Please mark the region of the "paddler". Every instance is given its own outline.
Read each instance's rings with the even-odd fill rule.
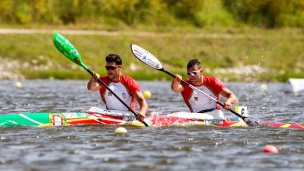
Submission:
[[[97,73],[93,72],[92,77],[87,84],[87,88],[91,91],[95,91],[99,90],[102,100],[105,104],[108,110],[113,110],[128,111],[128,108],[124,105],[108,90],[104,86],[98,82],[98,78],[103,82],[123,101],[133,110],[135,111],[136,101],[138,101],[140,108],[137,116],[137,120],[142,121],[144,120],[146,112],[148,111],[148,106],[138,83],[130,77],[126,75],[122,74],[121,70],[122,68],[122,60],[120,56],[116,54],[110,54],[105,58],[106,62],[105,68],[107,71],[107,75],[102,77]]]
[[[220,99],[220,95],[224,96],[226,99],[224,103],[224,108],[229,111],[232,107],[232,103],[233,104],[237,103],[237,99],[233,92],[229,90],[221,80],[217,78],[208,76],[202,76],[203,70],[201,64],[197,59],[193,59],[188,62],[187,67],[187,71],[188,79],[185,81],[192,85],[219,101]],[[205,95],[193,89],[186,85],[181,82],[183,76],[176,74],[174,79],[172,81],[171,88],[174,92],[182,94],[184,101],[189,108],[191,112],[196,113],[203,113],[208,112],[212,114],[216,118],[221,118],[225,119],[222,111],[220,111],[220,106],[216,102]],[[244,122],[244,126],[246,126]]]

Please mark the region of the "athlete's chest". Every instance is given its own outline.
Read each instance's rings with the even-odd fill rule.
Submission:
[[[206,96],[206,94],[212,97],[213,98],[215,98],[215,96],[214,92],[207,87],[208,86],[202,85],[200,86],[196,86],[197,90],[195,89],[194,89],[190,91],[189,92],[188,96],[189,100],[194,102],[203,101],[207,101],[211,100],[210,98]]]
[[[126,90],[126,88],[123,84],[119,82],[115,83],[116,82],[110,82],[108,86],[111,90]]]
[[[109,89],[110,89],[116,94],[124,99],[128,97],[129,95],[128,90],[125,85],[119,82],[117,83],[112,82],[108,85]],[[107,90],[106,90],[105,94],[106,98],[108,95],[108,97],[112,97],[113,95],[111,91]]]

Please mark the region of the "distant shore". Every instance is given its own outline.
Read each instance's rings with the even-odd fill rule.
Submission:
[[[186,77],[185,70],[187,61],[192,58],[197,58],[201,60],[205,74],[215,76],[227,81],[241,81],[245,82],[254,81],[271,82],[275,81],[284,82],[290,77],[299,78],[304,78],[304,66],[301,49],[303,44],[301,37],[304,33],[297,29],[280,29],[274,30],[252,29],[229,29],[221,31],[203,30],[194,30],[171,32],[138,31],[134,30],[113,31],[52,29],[30,29],[0,28],[0,56],[1,60],[0,67],[0,79],[87,79],[88,75],[83,69],[64,58],[54,47],[52,41],[52,36],[54,32],[58,32],[66,36],[75,46],[82,56],[84,61],[91,69],[105,75],[103,57],[110,53],[115,53],[119,54],[123,57],[124,65],[124,72],[138,80],[166,80],[171,78],[163,73],[152,69],[141,63],[136,60],[130,51],[129,47],[130,43],[138,44],[151,52],[163,63],[164,67],[174,73],[178,73]]]

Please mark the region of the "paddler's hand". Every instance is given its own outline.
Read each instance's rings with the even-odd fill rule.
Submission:
[[[179,84],[181,82],[182,78],[182,76],[177,74],[175,74],[174,81],[178,82]]]
[[[94,82],[97,82],[100,77],[100,76],[97,72],[96,74],[93,70],[93,73],[92,78]]]
[[[138,113],[136,119],[141,122],[143,122],[145,117],[145,115]]]
[[[232,108],[232,104],[230,99],[227,99],[224,104],[224,108],[227,110],[230,110]]]

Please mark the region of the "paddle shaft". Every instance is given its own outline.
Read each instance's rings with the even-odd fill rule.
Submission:
[[[98,80],[99,84],[100,83],[108,90],[122,103],[137,117],[138,113],[137,115],[125,102],[120,99],[121,98],[117,96],[104,82],[99,79]],[[93,73],[90,69],[84,68],[85,69],[93,76]],[[145,121],[141,122],[147,127],[149,127],[149,126]]]
[[[218,104],[223,107],[224,107],[224,104],[223,104],[214,98],[202,91],[196,87],[183,80],[180,81],[185,84],[191,88],[196,90],[205,95],[216,102]],[[248,118],[246,117],[245,117],[236,112],[231,109],[229,111],[233,113],[239,117],[243,119]],[[160,71],[162,71],[166,73],[174,78],[175,78],[175,75],[174,75],[168,71],[162,68]]]

